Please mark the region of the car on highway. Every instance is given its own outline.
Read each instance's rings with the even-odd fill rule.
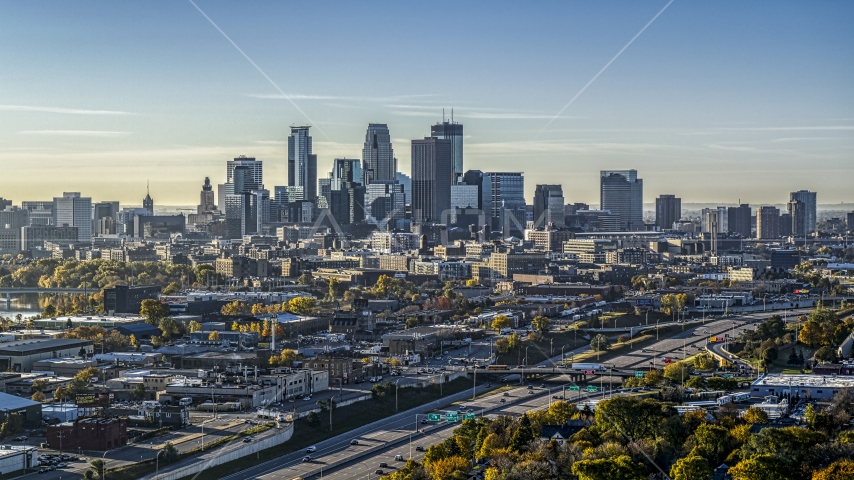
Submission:
[[[243,443],[251,443],[252,441],[252,437],[247,437],[243,439]]]
[[[387,468],[388,466],[386,462],[380,462],[379,467],[382,468]]]
[[[500,401],[500,403],[506,403],[506,399],[505,398],[501,398]]]
[[[315,446],[311,446],[306,449],[306,453],[314,453],[317,449],[317,447]]]
[[[548,368],[547,365],[539,365],[538,368],[542,368],[543,369]]]
[[[421,451],[421,452],[425,451],[424,447],[419,445],[420,446],[416,446],[415,449],[417,451]]]
[[[385,472],[381,469],[377,469],[376,471],[375,469],[375,474],[378,475],[383,475],[384,473]]]
[[[302,462],[305,463],[311,462],[313,459],[313,457],[309,455],[303,457]]]
[[[503,392],[503,396],[506,397],[510,396],[508,392]]]
[[[399,455],[395,455],[394,459],[396,460],[394,461],[402,461],[404,460],[402,455],[398,454]]]
[[[350,445],[359,445],[359,441],[357,439],[353,439],[352,441],[351,439]]]

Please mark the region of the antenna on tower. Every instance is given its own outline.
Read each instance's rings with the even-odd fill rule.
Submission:
[[[443,113],[443,117],[442,121],[444,124],[445,120],[445,110],[443,107],[442,111]]]
[[[454,123],[453,116],[453,107],[451,110],[451,123]]]

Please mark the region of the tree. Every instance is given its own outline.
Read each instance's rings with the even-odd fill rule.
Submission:
[[[824,328],[818,322],[812,321],[807,321],[800,330],[799,335],[799,339],[811,347],[821,342],[824,337]]]
[[[493,319],[492,324],[491,322],[491,327],[496,330],[500,330],[505,328],[509,328],[511,326],[511,322],[510,318],[504,315],[499,315]]]
[[[31,397],[31,400],[44,403],[46,400],[45,394],[40,391],[36,391]]]
[[[141,384],[137,384],[131,392],[131,397],[136,400],[144,400],[146,392],[144,384],[140,383]]]
[[[289,307],[289,311],[295,314],[300,315],[306,315],[310,314],[316,305],[316,300],[312,297],[298,297],[290,300],[288,305]]]
[[[788,478],[786,470],[781,463],[778,458],[769,454],[763,454],[750,457],[742,461],[728,471],[733,480],[778,480],[782,478]]]
[[[180,453],[173,443],[167,441],[164,445],[162,459],[165,463],[174,462],[180,458]]]
[[[313,283],[313,278],[311,274],[312,273],[306,272],[301,275],[298,279],[298,284],[301,285],[312,285]]]
[[[531,325],[534,330],[543,334],[547,333],[551,325],[551,320],[544,316],[537,316],[532,319]]]
[[[494,344],[496,349],[498,353],[506,353],[510,350],[509,346],[510,342],[507,338],[498,338]]]
[[[814,357],[817,361],[824,362],[835,362],[837,358],[836,350],[829,346],[823,346],[816,350]]]
[[[459,472],[465,473],[470,469],[470,464],[468,458],[461,456],[451,456],[430,463],[426,468],[432,479],[439,480],[454,479]]]
[[[696,455],[680,458],[675,462],[670,471],[670,475],[673,480],[706,480],[711,478],[712,470],[707,460],[701,456]]]
[[[236,301],[234,301],[227,304],[222,307],[220,312],[222,315],[233,316],[239,316],[248,315],[250,310],[248,306],[244,303]]]
[[[409,317],[405,319],[406,328],[414,328],[418,326],[419,324],[417,318],[413,317]]]
[[[681,361],[678,361],[665,365],[664,370],[664,377],[674,383],[682,383],[685,379],[690,378],[690,370],[687,364]]]
[[[764,360],[769,363],[774,361],[778,358],[779,354],[777,347],[770,347],[763,350],[761,355]]]
[[[132,335],[131,333],[128,340],[130,345],[134,347],[138,347],[139,346],[139,342],[133,333]]]
[[[141,303],[140,315],[146,318],[146,322],[154,326],[158,325],[161,319],[168,315],[169,311],[169,306],[154,299],[144,299]]]
[[[579,480],[642,480],[646,478],[644,464],[638,464],[632,461],[631,457],[624,455],[611,458],[591,459],[581,460],[573,464],[571,468],[572,474],[578,477]]]
[[[841,459],[832,463],[826,467],[813,473],[812,480],[831,480],[854,479],[854,460],[848,459]]]
[[[104,460],[100,459],[95,459],[90,462],[91,469],[87,469],[87,472],[92,472],[91,478],[96,478],[100,480],[103,480],[104,474],[103,476],[105,465]]]
[[[705,423],[698,426],[694,434],[697,446],[696,450],[713,464],[717,465],[725,460],[733,447],[729,431],[725,428],[717,425],[707,424]]]
[[[593,351],[604,351],[609,347],[610,343],[608,339],[605,335],[601,334],[596,334],[591,340],[590,345]]]
[[[190,333],[198,331],[201,331],[202,327],[200,323],[199,322],[195,320],[191,320],[188,326],[188,332]]]
[[[292,367],[297,358],[297,351],[290,349],[283,349],[279,356],[281,360],[281,366]]]
[[[320,417],[317,413],[317,412],[312,411],[306,416],[306,420],[309,426],[316,428],[320,427],[321,423],[321,421]]]
[[[768,414],[763,410],[756,407],[750,407],[744,414],[743,418],[747,423],[754,424],[767,424],[769,420]]]
[[[54,400],[57,401],[61,401],[66,395],[66,394],[65,390],[61,387],[57,387],[57,388],[54,393]]]
[[[218,331],[215,330],[211,332],[208,337],[208,340],[213,341],[218,341],[220,340],[220,336]]]
[[[174,319],[170,317],[165,317],[160,320],[157,327],[161,330],[163,339],[170,339],[174,335],[180,334],[180,327]]]
[[[615,428],[624,432],[633,439],[645,438],[654,436],[660,423],[673,412],[656,401],[648,398],[642,400],[637,397],[620,396],[613,399],[601,401],[596,407],[595,416],[596,425],[604,430]]]

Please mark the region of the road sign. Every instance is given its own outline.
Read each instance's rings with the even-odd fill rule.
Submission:
[[[430,413],[432,414],[428,414],[428,421],[435,422],[437,422],[441,420],[441,415],[439,414],[434,414]]]
[[[595,374],[595,371],[593,370],[584,370],[584,373],[587,375],[591,375]]]
[[[635,371],[634,374],[635,377],[642,378],[644,376],[644,372],[642,371]]]
[[[448,422],[457,422],[458,420],[458,413],[456,412],[447,412],[445,415],[445,421]]]
[[[592,393],[597,391],[597,387],[590,385],[586,388],[587,392],[591,392]]]
[[[466,420],[474,420],[475,418],[475,413],[471,412],[473,413],[468,413],[464,414],[463,419]]]
[[[575,385],[573,385],[569,387],[570,392],[571,391],[580,391],[580,387]]]

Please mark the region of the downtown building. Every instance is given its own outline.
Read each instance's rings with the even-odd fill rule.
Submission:
[[[312,138],[309,134],[309,126],[291,127],[291,134],[288,138],[288,186],[297,187],[302,187],[303,199],[315,203],[317,195],[317,156],[312,153]]]
[[[808,234],[814,232],[816,229],[817,215],[817,193],[806,190],[801,190],[799,191],[790,193],[790,201],[798,201],[804,204],[804,209],[802,223],[803,224],[798,226],[798,230],[803,232],[803,234]]]
[[[780,237],[779,227],[780,225],[780,212],[778,208],[771,206],[762,206],[757,210],[756,219],[756,238],[761,239],[775,239]]]
[[[661,194],[656,200],[656,214],[655,218],[656,226],[661,230],[669,230],[674,228],[673,224],[681,219],[681,199],[671,194]]]
[[[64,192],[62,197],[55,197],[53,200],[53,206],[52,211],[53,219],[52,224],[55,226],[77,227],[78,236],[79,242],[89,243],[92,239],[92,200],[88,197],[81,197],[80,192]]]
[[[451,142],[451,154],[453,165],[451,184],[454,185],[460,183],[463,177],[463,137],[463,125],[452,121],[448,122],[443,120],[443,122],[435,124],[431,126],[431,137],[448,140]]]
[[[449,215],[451,204],[451,183],[453,168],[453,161],[451,153],[451,140],[441,139],[433,137],[427,137],[422,140],[412,140],[411,148],[412,198],[412,214],[413,222],[422,223],[443,223],[443,215]]]
[[[565,226],[565,212],[564,197],[561,185],[556,185],[538,184],[535,189],[533,205],[533,218],[534,228],[544,227],[552,224],[556,227],[560,228]]]
[[[389,129],[386,124],[369,124],[363,149],[362,155],[363,185],[368,186],[374,181],[396,181],[397,162],[391,145]]]
[[[609,211],[613,214],[618,216],[620,231],[641,231],[646,229],[643,220],[643,181],[637,177],[637,170],[631,170],[604,170],[600,172],[600,209]]]

